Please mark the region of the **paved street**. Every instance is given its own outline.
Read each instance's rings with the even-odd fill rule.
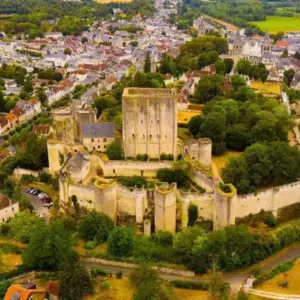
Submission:
[[[46,218],[48,216],[49,212],[48,208],[42,206],[45,204],[36,196],[32,195],[28,193],[26,193],[26,187],[22,188],[21,187],[22,192],[29,200],[34,208],[34,210],[37,215],[41,215]]]

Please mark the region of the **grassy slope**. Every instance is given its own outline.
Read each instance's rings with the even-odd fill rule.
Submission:
[[[271,16],[267,16],[267,20],[266,21],[252,22],[251,23],[256,25],[260,27],[263,31],[267,31],[267,30],[271,33],[276,33],[279,31],[289,32],[290,31],[299,31],[300,29],[300,18],[294,17],[289,17]]]

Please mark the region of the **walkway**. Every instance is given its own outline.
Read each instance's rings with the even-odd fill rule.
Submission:
[[[249,289],[248,293],[251,294],[266,298],[270,299],[274,299],[291,300],[300,300],[300,295],[296,295],[282,294],[275,293],[262,291],[254,289]]]

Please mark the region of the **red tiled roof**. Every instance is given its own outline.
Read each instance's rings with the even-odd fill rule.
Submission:
[[[276,46],[281,47],[285,47],[289,46],[290,43],[286,41],[277,41]]]

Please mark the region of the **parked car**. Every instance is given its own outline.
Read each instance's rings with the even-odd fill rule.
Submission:
[[[43,193],[38,194],[38,198],[41,199],[45,197],[49,197],[48,196],[46,193],[42,192]]]
[[[29,193],[33,195],[36,191],[36,189],[32,188]]]
[[[42,206],[45,207],[49,208],[53,206],[53,202],[49,202],[51,203],[46,203]]]
[[[47,203],[51,203],[52,201],[51,197],[47,196],[49,197],[45,197],[41,199],[42,201]]]
[[[27,188],[26,191],[26,193],[28,193],[34,188]]]

